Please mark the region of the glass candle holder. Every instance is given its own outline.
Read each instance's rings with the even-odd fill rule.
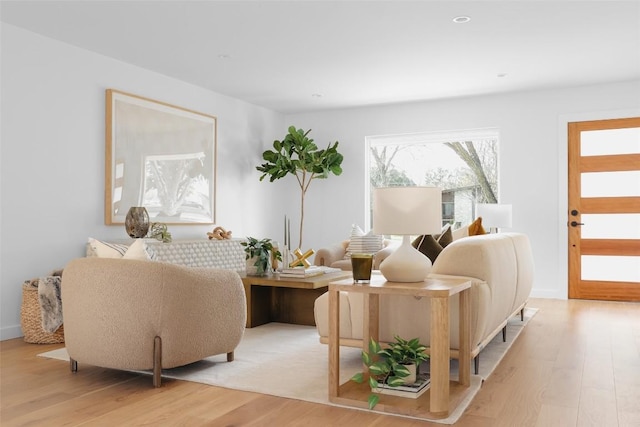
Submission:
[[[358,284],[361,283],[370,283],[372,269],[373,263],[373,254],[367,253],[355,253],[351,255],[351,260],[353,277],[354,283]]]

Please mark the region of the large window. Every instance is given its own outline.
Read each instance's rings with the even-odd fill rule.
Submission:
[[[393,186],[437,186],[443,189],[442,202],[443,224],[451,223],[454,229],[471,222],[475,217],[475,204],[480,203],[498,203],[498,140],[499,134],[497,129],[481,129],[479,130],[376,136],[366,137],[367,164],[365,169],[369,186],[367,205],[367,221],[371,227],[371,195],[373,188]]]

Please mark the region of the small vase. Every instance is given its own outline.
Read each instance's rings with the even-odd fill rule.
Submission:
[[[128,235],[133,238],[142,238],[146,236],[148,232],[149,228],[149,216],[147,211],[145,207],[131,207],[128,212],[125,219],[125,228]]]
[[[258,266],[255,265],[259,258],[257,257],[253,257],[247,260],[246,261],[246,273],[247,275],[256,276],[263,276],[267,275],[268,271],[268,264],[262,272],[258,272]]]

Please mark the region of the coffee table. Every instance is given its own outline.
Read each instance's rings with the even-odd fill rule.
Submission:
[[[247,316],[246,327],[250,328],[271,322],[291,323],[295,324],[315,326],[314,309],[315,299],[327,291],[328,284],[332,281],[353,277],[350,271],[340,272],[328,273],[307,278],[283,278],[277,273],[264,276],[253,276],[242,273],[240,274],[245,290],[247,306]]]

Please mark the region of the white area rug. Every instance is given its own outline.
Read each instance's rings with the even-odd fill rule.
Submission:
[[[233,389],[248,391],[325,404],[331,404],[328,400],[328,349],[326,345],[321,344],[315,327],[275,323],[270,323],[255,328],[247,329],[241,342],[235,351],[235,360],[230,363],[226,362],[226,355],[219,355],[182,367],[162,371],[163,377],[196,382]],[[525,321],[521,322],[519,316],[512,318],[507,325],[507,342],[502,342],[502,334],[498,334],[494,339],[480,354],[480,368],[479,375],[474,375],[472,366],[471,389],[470,395],[448,418],[432,421],[447,424],[453,424],[458,420],[481,386],[483,382],[493,371],[526,324],[538,310],[528,307],[525,311]],[[353,374],[361,370],[360,349],[345,347],[341,347],[341,382],[347,381]],[[63,348],[38,355],[44,357],[68,361],[67,350]],[[452,360],[451,367],[452,378],[457,378],[457,361]]]

